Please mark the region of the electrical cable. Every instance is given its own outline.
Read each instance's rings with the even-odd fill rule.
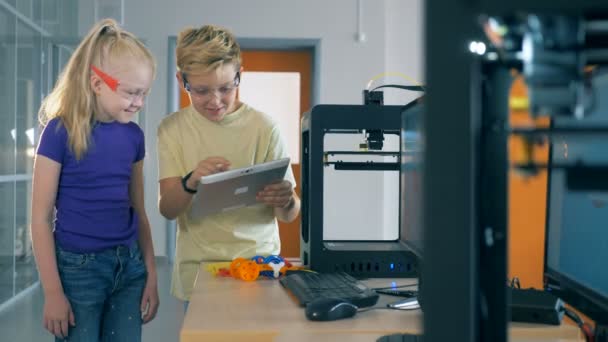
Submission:
[[[420,85],[418,86],[425,87],[419,84],[421,83],[410,77],[402,73],[396,72],[386,72],[377,75],[370,79],[365,89],[368,90],[371,88],[373,83],[379,79],[389,76],[396,76],[400,77],[413,84]]]
[[[395,88],[400,89],[414,91],[423,92],[425,91],[424,87],[419,85],[417,86],[411,86],[392,84],[385,84],[387,85],[382,85],[374,88],[370,91],[374,91],[381,88]]]
[[[412,284],[404,285],[395,286],[383,287],[372,288],[372,290],[387,290],[400,288],[413,287],[418,286],[418,284],[416,283]]]
[[[571,310],[564,306],[562,306],[561,309],[565,314],[568,317],[577,324],[577,325],[581,330],[585,337],[586,342],[594,342],[594,335],[592,327],[588,324],[584,322],[581,318],[575,311]]]
[[[373,306],[375,307],[371,307],[360,309],[358,309],[357,312],[358,313],[376,310],[392,310],[405,311],[420,310],[420,308],[418,307],[404,307],[398,308],[394,307],[382,306]]]

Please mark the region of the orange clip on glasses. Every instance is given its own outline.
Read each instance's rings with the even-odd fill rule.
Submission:
[[[91,69],[104,81],[112,91],[116,92],[119,84],[119,81],[105,73],[96,67],[91,65]]]
[[[127,89],[119,89],[120,82],[118,80],[102,71],[98,68],[94,66],[91,66],[92,71],[103,80],[104,83],[114,92],[125,99],[131,102],[135,102],[138,98],[144,99],[147,95],[147,91],[138,90],[140,91],[131,91]]]

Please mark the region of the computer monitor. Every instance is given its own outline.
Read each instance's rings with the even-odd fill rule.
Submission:
[[[423,251],[422,198],[422,157],[423,149],[420,124],[423,107],[421,97],[409,103],[403,107],[401,114],[402,125],[401,126],[401,145],[400,150],[401,154],[400,163],[400,222],[401,240],[417,257],[421,261],[423,255]]]
[[[400,188],[399,195],[400,227],[400,241],[415,255],[417,268],[416,273],[418,277],[418,288],[422,289],[422,282],[423,248],[424,234],[422,221],[423,211],[423,197],[422,180],[423,174],[423,143],[421,126],[423,109],[423,96],[403,106],[401,113],[400,146]],[[423,302],[421,291],[418,291],[418,303],[422,309]]]
[[[545,266],[544,272],[546,288],[552,291],[559,297],[604,327],[608,324],[608,272],[606,266],[608,259],[608,188],[600,185],[606,184],[605,177],[608,163],[608,137],[583,138],[579,135],[555,135],[551,143],[547,203]],[[589,128],[608,127],[608,74],[595,79],[596,102],[593,112],[583,120],[560,118],[554,118],[552,125],[556,129],[568,127]],[[589,172],[581,171],[580,165],[595,168]]]
[[[399,200],[400,222],[400,242],[406,246],[415,255],[417,268],[418,284],[419,289],[417,298],[419,307],[423,310],[422,283],[422,273],[419,267],[422,267],[424,234],[422,221],[423,213],[423,191],[422,187],[423,167],[423,145],[422,130],[423,96],[403,106],[401,113],[400,142],[400,182]],[[385,335],[376,342],[401,341],[420,341],[420,335],[408,334]]]

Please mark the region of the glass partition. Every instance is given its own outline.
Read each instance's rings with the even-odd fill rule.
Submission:
[[[50,90],[59,72],[71,54],[67,40],[73,45],[77,38],[66,38],[78,31],[78,2],[74,0],[0,0],[0,74],[0,146],[0,230],[0,306],[37,282],[38,277],[32,252],[30,230],[31,185],[33,161],[35,149],[40,132],[37,113],[42,99]]]
[[[15,120],[15,90],[14,85],[16,77],[15,71],[16,57],[16,18],[0,8],[0,58],[3,62],[0,65],[0,112],[0,201],[0,209],[0,304],[14,296],[13,274],[14,270],[14,204],[15,200],[13,175],[15,171],[15,141],[12,137],[12,130]]]
[[[15,173],[15,141],[12,137],[12,130],[15,126],[15,87],[16,75],[15,71],[16,61],[16,19],[0,8],[0,60],[4,61],[0,65],[0,97],[0,177]],[[5,254],[0,251],[0,255]]]
[[[14,296],[14,281],[13,279],[15,263],[14,256],[14,217],[15,189],[14,182],[0,182],[0,200],[3,204],[0,208],[0,304]]]

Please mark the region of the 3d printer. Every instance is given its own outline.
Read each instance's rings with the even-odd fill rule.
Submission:
[[[382,93],[364,91],[364,105],[317,105],[304,115],[302,122],[302,196],[301,261],[313,270],[323,272],[344,271],[352,275],[362,277],[410,277],[419,275],[416,257],[403,241],[403,231],[400,227],[400,179],[399,174],[402,155],[400,140],[403,106],[386,106],[382,104]],[[331,193],[351,201],[350,205],[333,201]],[[344,239],[343,235],[332,233],[337,230],[344,232],[351,237]],[[413,101],[408,108],[422,106],[418,101]],[[357,232],[352,231],[354,226],[364,227]]]

